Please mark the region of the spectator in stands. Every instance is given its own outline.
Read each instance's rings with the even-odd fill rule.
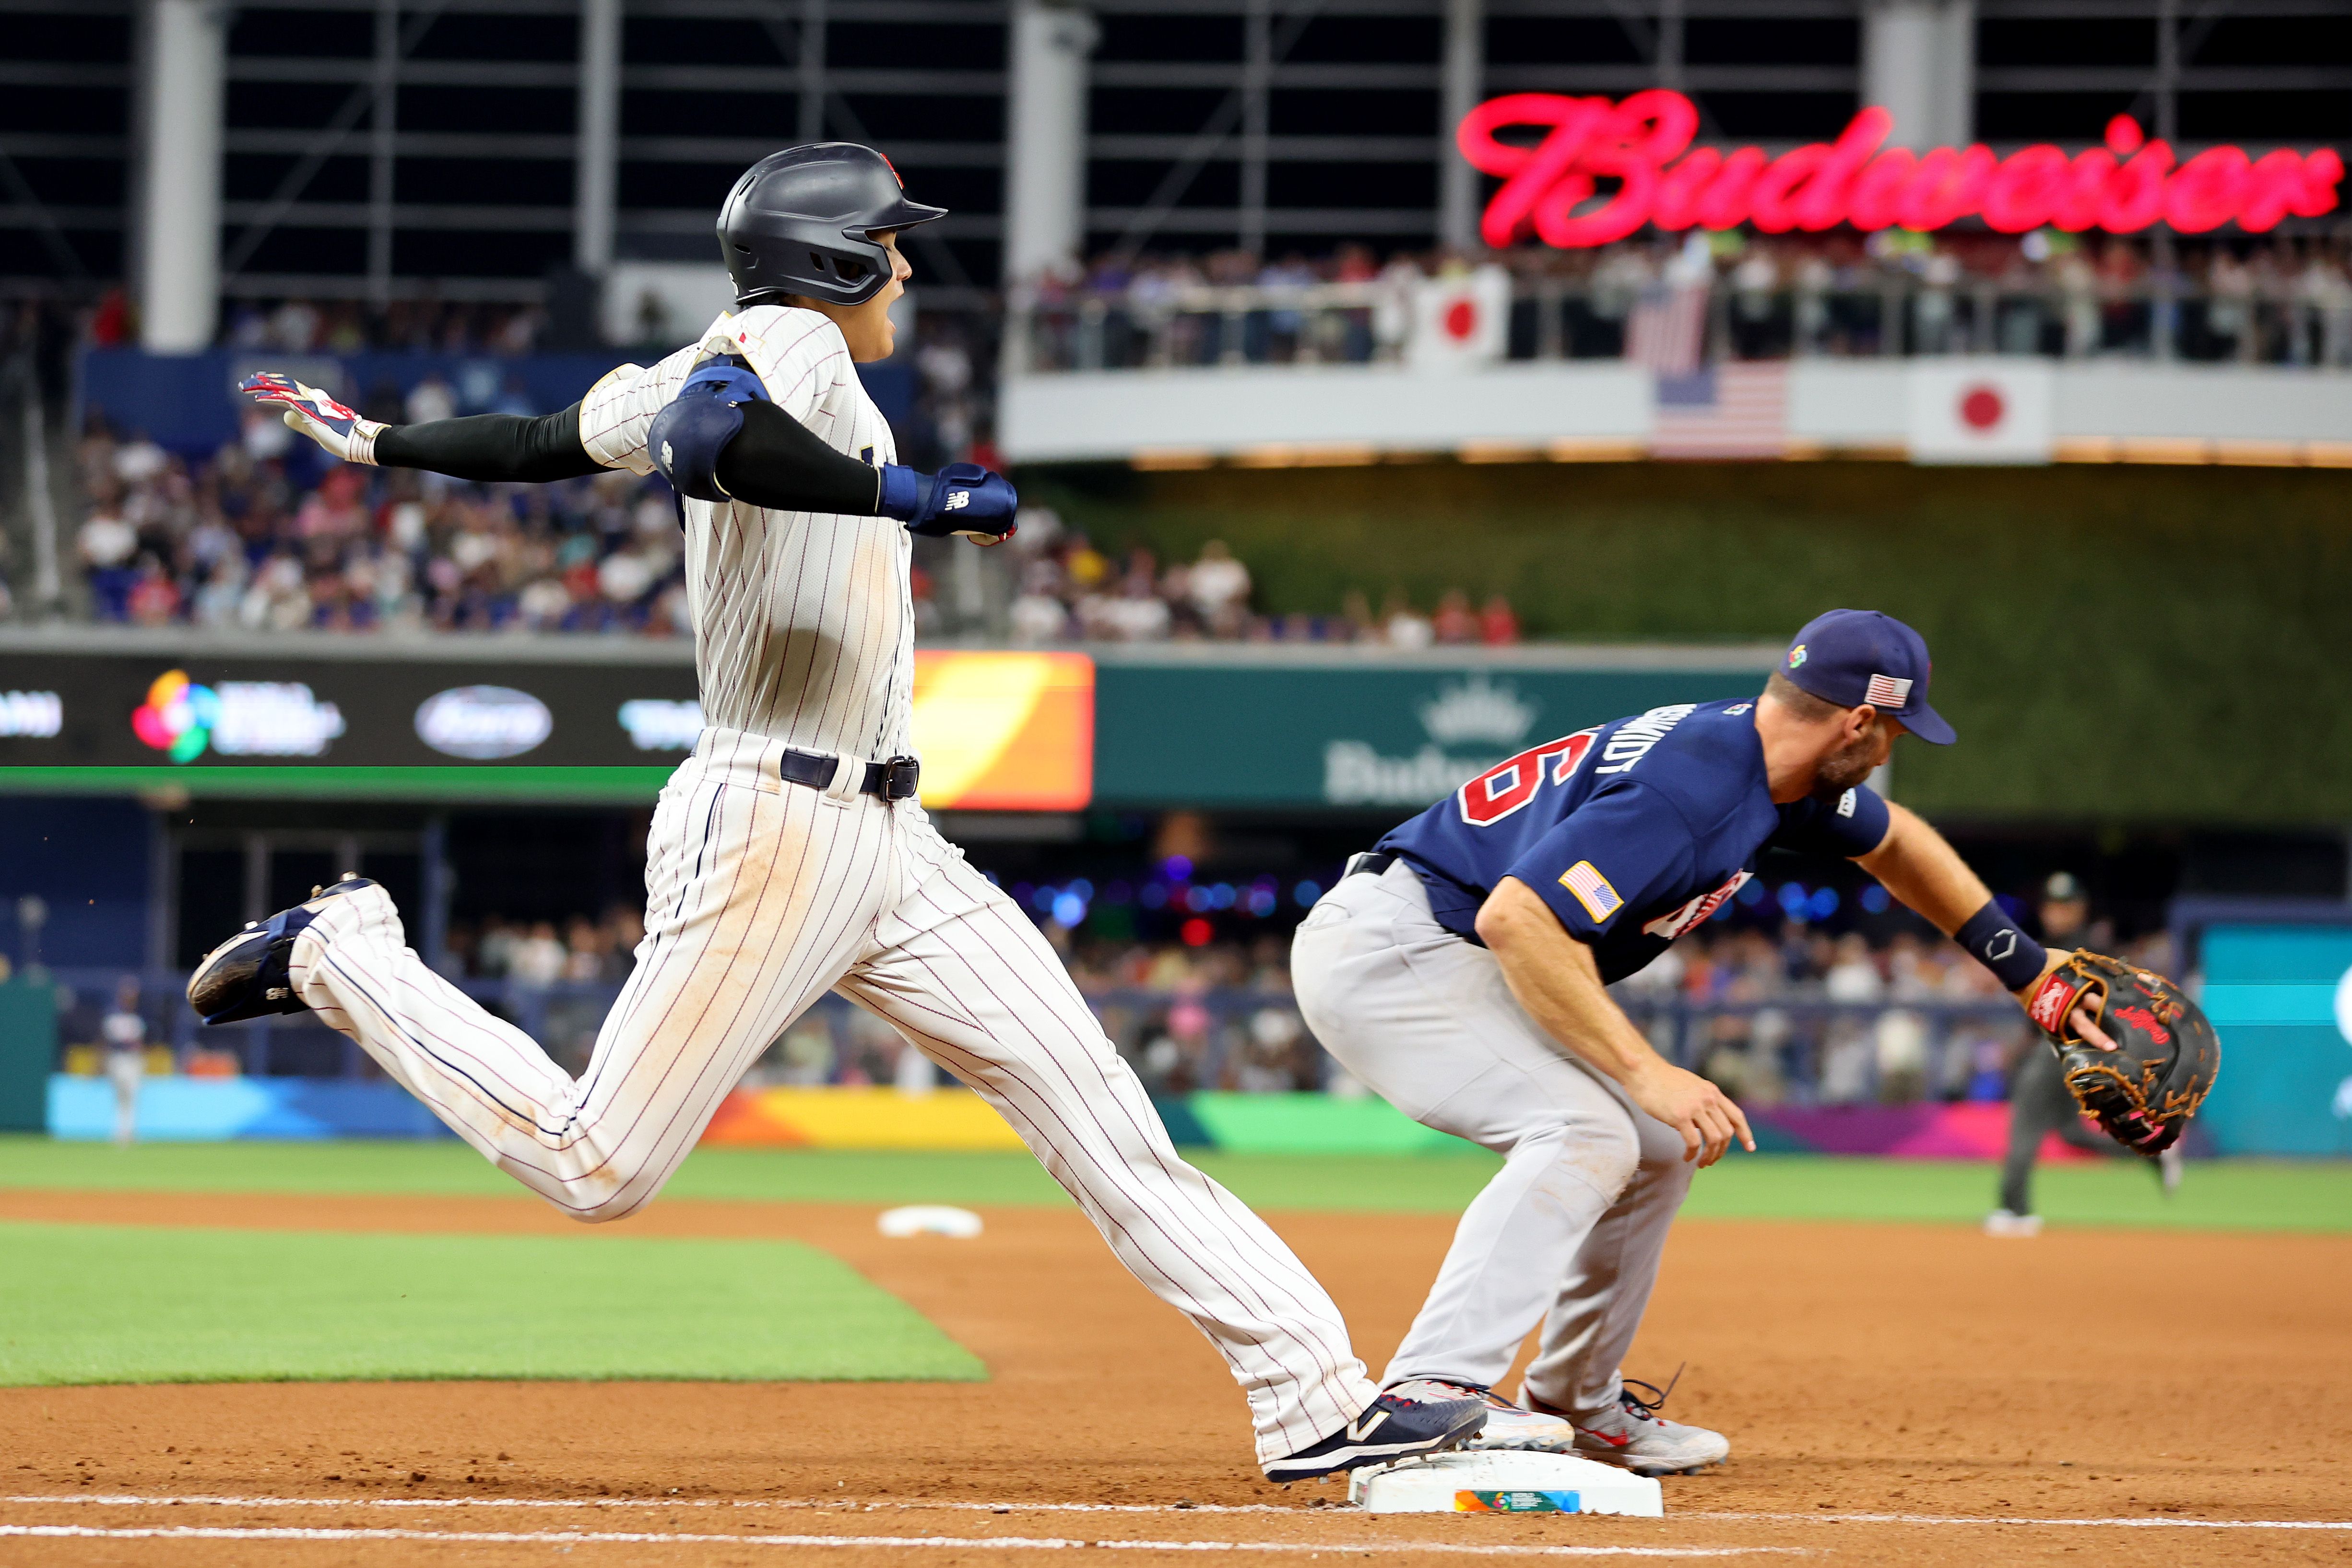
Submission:
[[[1470,644],[1479,642],[1481,629],[1478,615],[1472,610],[1467,594],[1458,589],[1447,590],[1441,597],[1431,621],[1433,640],[1440,644]]]
[[[1434,639],[1434,629],[1430,620],[1420,613],[1402,589],[1391,589],[1383,603],[1380,625],[1380,638],[1394,648],[1415,650],[1429,647]]]
[[[1507,598],[1499,591],[1491,595],[1481,611],[1479,640],[1487,646],[1505,646],[1517,644],[1521,634],[1519,622]]]

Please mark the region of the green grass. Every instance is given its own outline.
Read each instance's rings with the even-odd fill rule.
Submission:
[[[825,1253],[796,1243],[637,1239],[359,1235],[0,1223],[0,1385],[457,1378],[768,1380],[982,1380],[984,1367],[923,1318]]]
[[[0,1188],[523,1196],[520,1187],[457,1142],[153,1144],[127,1148],[0,1136]],[[2036,1203],[2053,1224],[2352,1231],[2352,1162],[2207,1162],[2191,1165],[2183,1193],[2168,1201],[2140,1162],[2118,1159],[2090,1166],[2046,1166],[2036,1175]],[[668,1195],[706,1198],[875,1203],[947,1201],[981,1205],[1059,1205],[1068,1200],[1026,1155],[708,1149],[693,1154],[666,1190]],[[1988,1164],[1780,1155],[1737,1156],[1697,1176],[1686,1214],[1724,1218],[1977,1222],[1994,1202],[1995,1170]],[[1465,1206],[1496,1168],[1492,1157],[1473,1151],[1458,1156],[1308,1156],[1198,1154],[1195,1162],[1253,1206],[1271,1209],[1444,1213]]]

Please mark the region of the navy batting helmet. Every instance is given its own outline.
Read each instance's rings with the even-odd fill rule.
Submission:
[[[822,142],[795,147],[763,157],[742,174],[723,204],[716,229],[740,307],[776,302],[790,294],[845,306],[861,304],[879,292],[891,277],[892,263],[885,246],[870,236],[943,217],[946,209],[911,203],[888,159],[871,148],[846,142]]]

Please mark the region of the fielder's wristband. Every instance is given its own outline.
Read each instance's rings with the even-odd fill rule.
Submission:
[[[920,515],[930,493],[932,477],[906,465],[888,464],[880,466],[877,514],[910,523]]]
[[[1955,934],[1955,940],[2000,979],[2004,988],[2013,992],[2033,984],[2041,976],[2048,959],[2045,947],[2023,933],[1993,899],[1974,915]]]

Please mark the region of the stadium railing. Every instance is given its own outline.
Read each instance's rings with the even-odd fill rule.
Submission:
[[[1696,1001],[1632,993],[1619,997],[1633,1020],[1669,1060],[1717,1079],[1739,1097],[1767,1103],[1900,1103],[1999,1096],[2008,1063],[2028,1034],[2014,1004],[2004,998],[1834,1002],[1804,993],[1741,1001]],[[1121,988],[1087,994],[1107,1032],[1156,1095],[1233,1088],[1361,1092],[1314,1042],[1286,990],[1231,988],[1193,991]],[[253,1077],[365,1078],[378,1074],[356,1045],[306,1016],[268,1019],[207,1030],[182,999],[186,976],[174,970],[138,972],[151,1045],[170,1051],[177,1064]],[[830,992],[774,1043],[744,1080],[753,1085],[891,1082],[901,1044],[888,1028]],[[583,1069],[598,1027],[621,988],[614,982],[467,978],[453,982],[535,1040],[573,1072]],[[100,1022],[126,970],[58,968],[50,976],[75,997],[59,1008],[61,1068],[79,1051],[94,1070]]]
[[[1942,285],[1894,270],[1827,284],[1743,288],[1722,279],[1686,291],[1570,278],[1514,278],[1501,357],[1513,361],[1623,359],[1637,312],[1681,313],[1698,336],[1702,361],[1990,353],[2074,359],[2112,354],[2170,361],[2352,368],[2352,284],[2324,299],[2288,287],[2228,294],[2148,280],[2076,287],[1971,277]],[[1273,287],[1191,286],[1016,298],[1008,307],[1004,364],[1014,373],[1273,363],[1356,364],[1399,361],[1413,355],[1415,332],[1432,330],[1414,297],[1438,284],[1380,281]]]

